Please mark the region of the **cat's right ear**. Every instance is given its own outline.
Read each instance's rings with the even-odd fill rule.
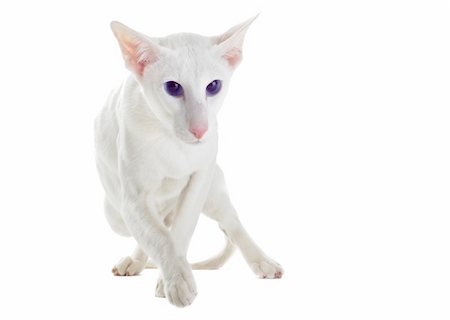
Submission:
[[[164,49],[144,35],[139,33],[119,22],[113,21],[111,24],[111,28],[118,41],[126,67],[137,75],[142,77],[145,67],[157,61],[163,53]]]

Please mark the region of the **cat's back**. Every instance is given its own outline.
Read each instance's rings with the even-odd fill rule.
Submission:
[[[118,174],[118,153],[117,138],[119,134],[119,110],[124,88],[124,82],[121,86],[110,92],[103,107],[95,120],[95,140],[96,162],[101,181],[107,194],[110,199],[114,199],[118,194],[119,179]]]
[[[115,142],[117,138],[118,132],[117,106],[121,90],[121,88],[119,88],[110,92],[110,93],[102,109],[98,115],[95,120],[95,145],[97,153],[97,157],[100,156],[105,156],[105,153],[110,153],[115,151]]]

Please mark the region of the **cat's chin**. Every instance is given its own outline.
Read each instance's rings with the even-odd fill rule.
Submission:
[[[197,145],[201,145],[205,143],[206,141],[206,139],[196,140],[198,139],[192,139],[188,137],[178,137],[183,143],[194,146]]]
[[[183,141],[186,143],[190,145],[201,145],[205,143],[205,141],[203,140],[195,140],[191,141]]]
[[[188,145],[192,145],[193,146],[198,145],[202,145],[206,143],[207,139],[206,137],[202,137],[201,139],[197,139],[191,135],[187,135],[176,133],[177,138],[184,143]]]

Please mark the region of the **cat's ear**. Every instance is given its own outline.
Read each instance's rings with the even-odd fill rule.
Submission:
[[[113,21],[111,24],[111,28],[118,41],[122,54],[123,58],[128,69],[139,76],[143,74],[145,67],[157,61],[160,56],[164,53],[164,48],[155,43],[149,38],[144,35],[139,33],[119,22]]]
[[[249,27],[252,23],[258,16],[258,15],[244,22],[233,27],[223,34],[215,38],[215,40],[218,47],[218,51],[222,58],[226,60],[231,67],[235,68],[239,64],[242,59],[242,50],[244,38],[247,31]]]

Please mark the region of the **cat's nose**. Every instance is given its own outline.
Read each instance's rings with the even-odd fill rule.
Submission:
[[[189,129],[190,131],[197,139],[201,139],[204,135],[208,129],[207,125],[206,127],[201,126],[203,127],[198,126],[200,127],[194,127]]]

